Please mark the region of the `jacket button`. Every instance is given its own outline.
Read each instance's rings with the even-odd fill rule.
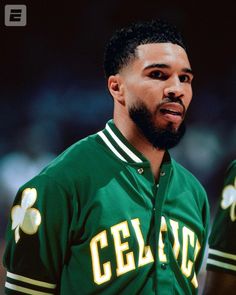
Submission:
[[[164,262],[163,264],[162,262],[161,267],[163,270],[166,270],[167,266]]]
[[[142,174],[144,171],[144,169],[142,168],[140,168],[137,170],[139,174]]]

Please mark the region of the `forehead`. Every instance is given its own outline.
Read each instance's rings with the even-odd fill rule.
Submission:
[[[136,62],[140,64],[145,67],[149,65],[150,64],[158,63],[163,63],[171,66],[174,65],[178,66],[178,65],[182,68],[190,68],[190,65],[189,60],[186,51],[180,46],[176,44],[170,43],[153,43],[149,44],[145,44],[139,45],[136,49],[136,58],[134,59],[134,63]]]

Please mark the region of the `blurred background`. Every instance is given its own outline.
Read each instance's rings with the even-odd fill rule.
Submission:
[[[235,101],[236,83],[236,50],[235,33],[236,25],[234,1],[225,1],[217,3],[213,1],[130,1],[126,0],[74,1],[16,1],[1,1],[0,8],[1,21],[0,26],[0,65],[1,69],[0,82],[0,231],[0,252],[2,257],[4,246],[4,234],[11,204],[19,186],[39,172],[48,162],[74,142],[103,128],[107,120],[112,117],[113,102],[107,90],[103,72],[103,52],[105,43],[114,30],[133,21],[161,17],[175,24],[182,32],[188,44],[188,52],[195,75],[193,85],[194,97],[187,115],[187,132],[181,143],[170,151],[173,157],[198,177],[207,191],[213,216],[223,182],[224,171],[231,160],[235,158],[236,136],[236,105]],[[4,22],[4,4],[25,4],[27,8],[27,25],[23,27],[5,27]],[[3,294],[4,276],[5,271],[1,265],[0,272],[0,294]],[[204,266],[200,278],[200,294],[205,273]]]

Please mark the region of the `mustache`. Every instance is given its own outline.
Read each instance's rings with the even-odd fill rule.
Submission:
[[[181,99],[179,98],[181,97],[167,96],[162,100],[163,101],[159,104],[170,103],[168,102],[179,103],[183,108],[184,106],[184,105]]]

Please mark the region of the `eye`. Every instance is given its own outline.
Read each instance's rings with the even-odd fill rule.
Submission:
[[[147,75],[151,78],[154,79],[158,79],[163,80],[167,79],[167,75],[162,72],[163,71],[156,70],[151,72]]]
[[[183,75],[179,76],[180,83],[181,82],[186,83],[191,83],[192,80],[190,76],[188,75]]]

